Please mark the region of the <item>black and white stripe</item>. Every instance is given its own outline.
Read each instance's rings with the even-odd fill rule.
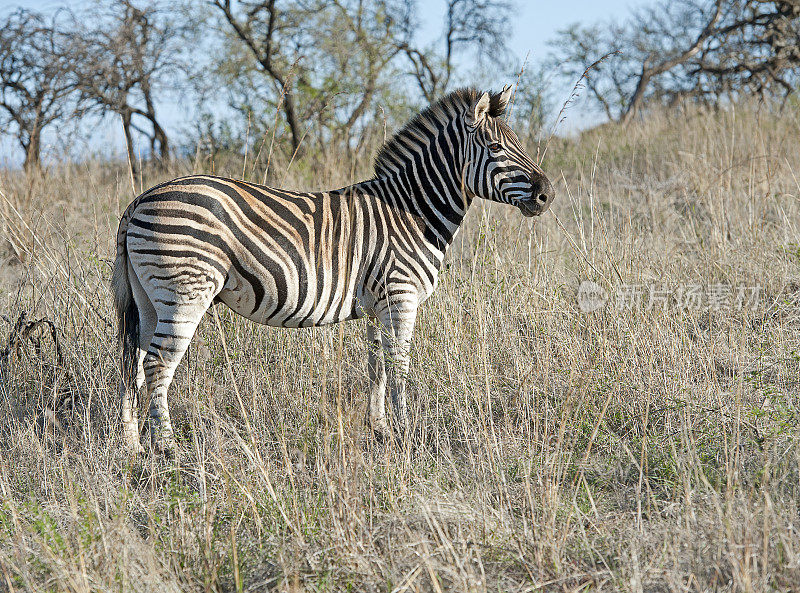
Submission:
[[[335,191],[306,193],[270,188],[242,181],[202,175],[181,178],[158,185],[137,197],[124,213],[119,226],[113,284],[123,346],[122,415],[125,438],[131,447],[140,449],[134,394],[146,381],[154,446],[169,449],[172,439],[166,395],[175,370],[207,308],[217,300],[257,323],[286,327],[317,326],[367,316],[377,321],[368,325],[368,337],[375,346],[370,353],[370,418],[376,431],[388,433],[384,397],[388,387],[398,427],[406,429],[405,378],[408,367],[408,351],[418,307],[434,291],[442,261],[474,197],[515,205],[528,217],[545,212],[553,198],[553,188],[502,118],[512,90],[491,95],[466,88],[450,94],[420,113],[379,150],[372,179]]]

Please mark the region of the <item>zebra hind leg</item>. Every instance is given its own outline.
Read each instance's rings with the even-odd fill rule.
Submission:
[[[368,373],[370,384],[368,415],[369,423],[377,440],[382,441],[391,436],[391,432],[386,417],[385,399],[387,378],[382,349],[381,333],[375,319],[369,318],[367,322],[368,360]]]
[[[145,378],[142,363],[145,351],[140,349],[138,352],[137,369],[137,374],[132,385],[127,384],[124,380],[120,380],[121,417],[124,444],[127,450],[133,453],[144,453],[144,450],[139,440],[138,407],[138,394],[144,384]]]
[[[150,403],[149,412],[151,443],[155,451],[170,456],[174,453],[175,441],[168,408],[167,393],[176,369],[188,347],[194,333],[203,315],[210,305],[213,295],[209,298],[175,305],[158,311],[158,319],[153,336],[143,361],[149,399]]]
[[[139,437],[138,406],[138,395],[145,382],[145,373],[142,365],[146,350],[152,339],[157,320],[155,309],[145,293],[138,279],[129,266],[128,278],[131,284],[132,295],[136,304],[139,322],[139,347],[137,353],[136,376],[130,385],[123,377],[120,382],[121,418],[124,446],[132,453],[144,453]]]

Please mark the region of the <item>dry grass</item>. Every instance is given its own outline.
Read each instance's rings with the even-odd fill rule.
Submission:
[[[264,590],[373,591],[610,591],[795,590],[800,579],[798,403],[800,251],[800,132],[796,113],[775,115],[742,105],[726,113],[658,114],[625,130],[610,125],[575,141],[553,140],[546,165],[560,193],[552,211],[534,226],[511,209],[485,203],[474,206],[436,293],[423,308],[413,344],[410,390],[417,444],[413,451],[375,448],[363,423],[367,385],[363,321],[313,331],[261,328],[219,309],[230,359],[226,362],[214,318],[207,315],[169,396],[182,452],[174,464],[156,458],[130,459],[119,450],[117,375],[108,283],[117,216],[133,194],[126,170],[93,164],[66,167],[32,183],[6,172],[0,182],[0,383],[0,591],[260,591]],[[755,308],[635,308],[582,313],[576,305],[577,284],[588,277],[603,286],[761,286]],[[310,175],[301,163],[274,177],[291,188],[333,187],[347,183],[353,175],[326,162]],[[137,188],[191,169],[133,180]],[[54,324],[16,325],[21,313]],[[220,172],[240,175],[241,164]]]

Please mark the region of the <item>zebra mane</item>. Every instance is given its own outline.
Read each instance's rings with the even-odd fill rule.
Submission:
[[[424,109],[401,128],[379,149],[374,162],[374,169],[377,176],[388,173],[400,167],[409,160],[408,153],[408,146],[415,144],[414,140],[430,137],[432,129],[440,128],[465,112],[480,98],[484,92],[474,88],[469,87],[458,89],[447,94]],[[488,115],[492,117],[501,117],[505,112],[506,105],[500,98],[501,93],[490,93],[490,104]]]

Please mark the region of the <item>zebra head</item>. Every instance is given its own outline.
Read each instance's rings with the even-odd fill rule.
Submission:
[[[505,113],[512,91],[511,86],[507,86],[499,93],[482,93],[469,103],[465,117],[468,136],[464,181],[465,189],[474,196],[518,207],[526,217],[539,215],[547,210],[555,195],[553,186],[542,170],[529,156],[514,133],[502,117]]]

